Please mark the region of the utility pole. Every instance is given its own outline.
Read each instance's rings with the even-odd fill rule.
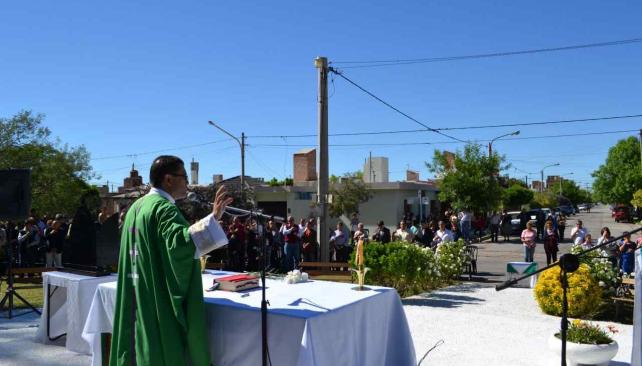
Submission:
[[[562,184],[563,178],[564,177],[560,176],[560,196],[562,196]]]
[[[640,160],[641,165],[641,169],[642,167],[642,130],[641,128],[639,134],[640,138],[639,141],[640,147],[640,151],[641,157],[640,155],[641,161]]]
[[[418,190],[419,214],[419,221],[421,224],[423,216],[422,203],[422,191],[420,190]]]
[[[372,162],[372,154],[370,151],[369,156],[369,182],[372,183],[373,183],[373,179]],[[642,129],[641,132],[642,134]]]
[[[241,150],[241,175],[240,179],[241,187],[241,199],[244,205],[246,203],[245,190],[245,136],[244,132],[242,132],[241,137],[241,142],[240,146]]]
[[[243,132],[241,135],[241,139],[240,139],[218,125],[211,121],[208,121],[209,124],[218,129],[235,140],[239,145],[241,153],[241,174],[240,178],[241,190],[241,200],[244,206],[246,202],[245,191],[245,136]]]
[[[328,132],[328,97],[327,93],[328,73],[328,62],[326,57],[317,57],[315,60],[315,67],[319,70],[318,83],[318,142],[319,146],[318,185],[317,195],[318,205],[321,211],[317,220],[317,240],[320,246],[320,257],[322,262],[329,262],[329,240],[327,199],[329,182],[328,183],[329,173]]]

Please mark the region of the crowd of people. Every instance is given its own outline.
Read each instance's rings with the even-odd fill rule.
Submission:
[[[48,267],[62,267],[62,254],[65,242],[69,234],[69,222],[63,214],[57,214],[52,217],[46,216],[38,216],[33,210],[30,217],[23,222],[6,221],[0,223],[0,252],[6,259],[2,262],[7,262],[10,251],[15,265],[21,267],[29,267],[43,264]]]
[[[392,231],[380,220],[372,236],[354,214],[348,228],[340,220],[329,235],[331,261],[347,262],[355,244],[360,240],[382,242],[401,241],[435,249],[439,245],[462,239],[468,243],[489,233],[491,242],[499,242],[499,234],[508,242],[515,229],[512,223],[513,217],[505,211],[495,212],[488,216],[481,214],[472,214],[466,210],[457,212],[446,209],[438,220],[432,216],[420,222],[411,214],[405,215]],[[271,217],[264,226],[255,220],[237,216],[219,221],[230,241],[226,251],[211,252],[214,261],[223,261],[227,269],[241,271],[254,271],[260,269],[262,252],[261,242],[266,246],[266,266],[270,271],[285,272],[297,268],[301,261],[314,262],[319,260],[319,246],[317,239],[315,219],[301,218],[297,224],[292,216],[281,223]],[[69,238],[70,221],[60,213],[52,217],[37,215],[34,211],[25,222],[0,222],[0,251],[6,256],[11,245],[15,265],[25,267],[43,264],[48,267],[61,267],[65,241]],[[520,239],[524,248],[524,261],[532,263],[537,243],[542,243],[548,265],[558,260],[559,243],[564,241],[567,217],[561,212],[551,213],[546,217],[542,214],[533,219],[524,209],[515,219],[519,219]],[[635,242],[624,232],[625,239],[618,243],[613,243],[604,248],[611,262],[625,274],[633,271],[633,252],[642,246],[642,237]],[[609,227],[602,228],[598,240],[594,239],[580,219],[570,233],[570,240],[584,249],[588,249],[612,238]]]
[[[636,249],[642,248],[642,237],[640,237],[633,243],[630,233],[622,232],[623,239],[619,241],[613,241],[613,237],[609,228],[605,227],[601,228],[599,237],[596,241],[585,226],[584,226],[582,220],[576,220],[575,227],[571,230],[570,239],[574,245],[581,247],[584,251],[604,243],[611,242],[602,248],[609,261],[623,274],[631,274],[634,270],[634,253]],[[538,239],[542,241],[547,260],[547,265],[557,261],[558,244],[563,240],[563,235],[564,231],[556,221],[553,215],[545,221],[543,230],[536,229],[532,221],[528,221],[520,236],[521,241],[524,247],[524,260],[527,262],[533,262],[533,258]]]
[[[229,243],[226,252],[218,251],[212,252],[210,261],[225,263],[227,269],[239,271],[254,271],[259,269],[262,249],[261,242],[266,246],[266,265],[269,271],[284,272],[297,268],[302,261],[315,262],[319,260],[319,244],[317,240],[316,219],[302,218],[297,222],[294,217],[289,217],[283,222],[279,222],[273,218],[267,219],[265,226],[253,219],[247,219],[237,216],[232,218],[227,217],[218,222],[227,234]],[[440,245],[455,241],[460,237],[461,229],[452,227],[453,223],[446,220],[426,220],[421,223],[413,218],[401,220],[393,232],[380,220],[372,235],[354,214],[349,226],[340,220],[329,234],[330,262],[347,262],[356,243],[360,240],[387,243],[394,241],[411,243],[424,247],[435,248]]]

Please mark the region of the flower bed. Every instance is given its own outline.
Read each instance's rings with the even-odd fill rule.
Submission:
[[[602,291],[603,297],[614,296],[619,283],[618,271],[607,258],[608,256],[606,252],[602,250],[595,250],[580,257],[581,263],[584,263],[589,266],[589,271],[593,279],[597,281]],[[583,251],[582,247],[579,245],[573,245],[569,251],[573,254],[577,254]]]
[[[384,244],[376,242],[367,243],[364,248],[365,266],[369,268],[365,280],[367,284],[391,287],[395,288],[403,298],[442,286],[458,278],[462,272],[465,259],[463,241],[440,246],[435,254],[430,248],[423,248],[416,245],[403,242],[393,242]],[[351,262],[354,263],[355,252],[351,257]]]

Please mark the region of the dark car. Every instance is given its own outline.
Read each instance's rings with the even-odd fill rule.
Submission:
[[[558,207],[557,210],[563,213],[566,217],[573,215],[575,212],[572,206],[567,205],[563,205]]]

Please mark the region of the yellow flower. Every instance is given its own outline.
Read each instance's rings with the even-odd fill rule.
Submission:
[[[572,324],[575,326],[580,326],[582,322],[580,321],[582,320],[576,319],[572,321]]]

